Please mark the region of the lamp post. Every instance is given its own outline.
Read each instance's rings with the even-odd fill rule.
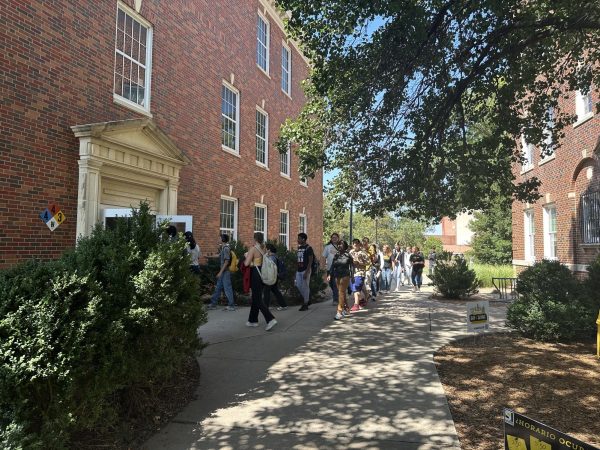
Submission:
[[[349,233],[349,239],[351,245],[353,238],[353,197],[351,197],[350,204],[350,214]]]

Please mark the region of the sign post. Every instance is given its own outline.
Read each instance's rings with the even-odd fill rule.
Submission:
[[[583,442],[533,419],[517,413],[510,409],[504,408],[504,450],[600,450],[596,447]]]
[[[467,302],[467,322],[468,332],[483,332],[489,329],[489,301],[479,301],[477,302]]]

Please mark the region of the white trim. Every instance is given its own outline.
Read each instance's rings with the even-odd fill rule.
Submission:
[[[588,113],[579,119],[573,124],[573,128],[576,128],[583,124],[587,122],[592,118],[593,118],[594,114],[595,113],[592,112]]]
[[[538,166],[541,166],[551,161],[555,160],[556,156],[556,154],[555,153],[551,154],[551,155],[541,159],[540,160],[538,163]]]
[[[564,265],[572,271],[577,272],[587,272],[587,270],[589,266],[584,264],[562,264]]]
[[[513,258],[512,263],[513,265],[518,266],[533,266],[535,263],[535,261],[520,260],[514,259]]]
[[[118,104],[150,117],[152,117],[150,112],[151,100],[152,61],[153,41],[153,25],[137,12],[121,1],[117,1],[117,7],[115,19],[115,39],[113,47],[114,48],[113,75],[113,101]],[[115,71],[117,54],[121,55],[144,69],[144,106],[130,100],[115,92],[116,82],[116,75]],[[122,10],[125,14],[130,16],[142,26],[146,29],[146,53],[145,64],[141,64],[139,61],[135,60],[129,55],[122,52],[122,50],[117,48],[118,36],[118,24],[119,10]]]
[[[268,232],[268,208],[266,204],[259,203],[255,203],[254,208],[260,208],[264,209],[264,227],[263,234],[265,241],[267,240]],[[254,225],[253,223],[254,232],[260,231],[261,230],[256,230],[256,218],[255,213],[256,213],[255,209],[254,209],[253,213],[253,219]]]
[[[580,264],[560,263],[565,266],[570,270],[574,272],[586,272],[589,266],[584,264]],[[529,267],[534,265],[536,261],[529,261],[513,259],[512,261],[512,265],[517,266],[522,266]]]
[[[285,41],[282,41],[282,49],[281,56],[282,54],[281,63],[281,71],[282,79],[280,85],[281,91],[291,99],[292,85],[292,53],[290,47],[286,45]],[[287,78],[288,91],[285,91],[282,86],[283,82],[283,49],[286,49],[288,53],[288,64],[286,68],[288,73]]]
[[[288,148],[285,154],[286,155],[287,163],[287,172],[282,172],[281,170],[281,166],[283,154],[279,153],[280,155],[279,167],[280,169],[280,174],[286,178],[291,179],[291,147],[292,146],[288,145]]]
[[[291,177],[288,175],[282,172],[280,172],[280,176],[288,180],[291,180]]]
[[[583,96],[580,90],[576,91],[575,106],[577,119],[573,126],[575,128],[592,118],[594,114],[593,109],[593,99],[592,90],[590,86],[590,90],[587,95]],[[586,112],[587,106],[587,99],[589,95],[592,105],[591,110]]]
[[[256,159],[256,148],[255,151],[255,160],[259,166],[262,166],[268,169],[269,161],[269,114],[262,108],[256,105],[256,112],[262,114],[265,118],[265,138],[264,136],[265,144],[265,162],[263,163]],[[255,131],[256,144],[258,144],[259,137],[256,128]],[[256,114],[255,115],[255,126],[257,125]]]
[[[534,148],[533,144],[530,144],[526,142],[525,136],[521,135],[521,152],[525,158],[526,164],[522,163],[521,166],[521,175],[533,169],[534,167],[533,155],[534,153]]]
[[[308,234],[308,230],[307,215],[304,213],[300,213],[299,216],[299,223],[298,221],[299,228],[298,233],[303,232],[307,234]],[[300,228],[300,218],[304,218],[304,228],[302,231]]]
[[[287,216],[286,237],[287,249],[291,249],[290,236],[290,215],[289,210],[280,209],[280,215],[278,223],[279,224],[278,231],[278,240],[280,243],[280,237],[282,236],[281,229],[281,213],[285,213]]]
[[[257,59],[256,63],[258,68],[266,75],[270,78],[270,22],[268,18],[259,10],[257,12],[259,18],[263,20],[266,25],[266,60],[265,62],[266,68],[262,68]],[[256,38],[257,50],[258,50],[259,41],[258,32],[258,22],[257,20]],[[255,57],[258,59],[258,52]]]
[[[157,223],[161,221],[167,220],[171,223],[185,223],[185,231],[193,232],[193,216],[189,215],[171,215],[157,214],[156,217]]]
[[[308,179],[309,178],[300,176],[299,181],[300,181],[300,185],[304,187],[308,187]]]
[[[535,216],[533,208],[531,208],[524,211],[524,255],[526,261],[535,261]]]
[[[239,156],[240,150],[240,144],[239,140],[241,123],[240,125],[240,95],[239,90],[230,83],[225,80],[222,80],[220,93],[221,105],[223,101],[223,93],[222,88],[225,87],[236,95],[236,102],[235,109],[236,107],[235,122],[236,129],[235,132],[235,148],[228,147],[227,145],[223,144],[222,139],[223,126],[221,123],[221,141],[222,149],[228,151],[233,154]],[[221,109],[221,121],[224,115],[222,107]]]
[[[232,238],[237,241],[238,231],[238,199],[236,198],[224,195],[221,195],[219,200],[225,200],[234,202],[234,207],[233,220],[234,224],[233,230],[233,234]],[[223,228],[221,226],[221,202],[219,201],[219,233],[222,233]],[[227,230],[229,229],[224,229]]]
[[[550,255],[551,251],[550,232],[550,211],[553,210],[555,218],[555,225],[557,220],[557,209],[555,203],[550,203],[543,206],[543,232],[544,254],[544,259],[551,260],[558,260],[557,237],[557,230],[554,231],[555,246],[554,250],[556,254],[554,256]]]

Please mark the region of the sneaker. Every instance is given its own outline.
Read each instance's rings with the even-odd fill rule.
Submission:
[[[289,308],[286,306],[279,306],[275,309],[278,311],[281,311],[286,310]]]
[[[228,306],[224,308],[223,311],[235,311],[236,309],[236,307],[234,306]]]
[[[351,307],[350,312],[355,312],[360,310],[361,309],[358,304],[355,304]]]
[[[276,319],[273,318],[271,321],[269,321],[265,329],[267,331],[271,330],[274,326],[278,323]]]
[[[344,317],[348,317],[350,315],[350,311],[348,310],[343,310],[342,312],[342,316]]]
[[[342,320],[344,316],[342,313],[336,313],[335,317],[333,318],[336,320]]]
[[[216,305],[211,304],[206,308],[209,310],[214,310],[218,309]]]
[[[258,327],[258,322],[249,322],[249,320],[246,324],[247,327]]]
[[[308,310],[308,306],[307,304],[303,304],[299,310],[300,311],[306,311]]]
[[[417,292],[418,289],[417,286],[413,286],[413,292]]]

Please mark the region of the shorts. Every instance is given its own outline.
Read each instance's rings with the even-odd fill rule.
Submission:
[[[364,284],[364,277],[360,276],[357,276],[353,277],[350,284],[351,292],[354,293],[358,292],[362,292]]]

